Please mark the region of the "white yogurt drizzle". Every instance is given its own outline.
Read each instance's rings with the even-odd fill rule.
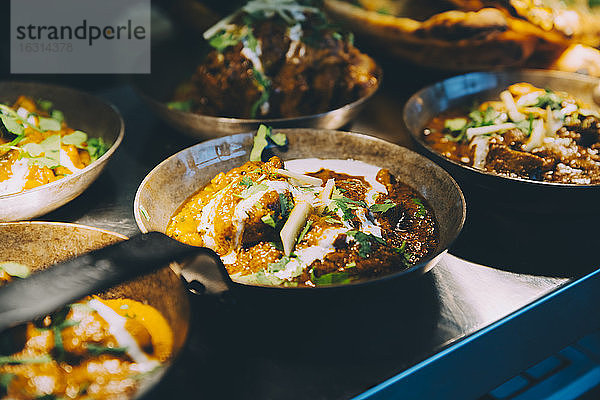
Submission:
[[[127,349],[126,353],[134,362],[138,363],[142,372],[150,371],[160,365],[158,361],[149,358],[141,349],[135,338],[125,329],[126,318],[121,316],[108,306],[96,299],[91,299],[87,304],[99,314],[109,325],[109,331],[115,338],[119,346]]]
[[[235,263],[246,223],[249,217],[249,213],[265,194],[270,191],[275,191],[279,193],[291,193],[295,202],[304,201],[311,203],[315,207],[323,205],[318,197],[323,188],[315,186],[300,188],[285,181],[273,181],[265,180],[257,184],[265,185],[264,189],[239,202],[233,212],[232,223],[235,229],[234,248],[221,259],[226,266]],[[356,160],[328,159],[327,160],[313,158],[285,161],[286,170],[303,174],[314,172],[324,169],[352,176],[363,177],[370,187],[365,195],[365,202],[369,205],[373,205],[378,194],[387,194],[387,190],[383,184],[377,181],[376,177],[381,168]],[[326,255],[335,251],[333,244],[338,235],[354,229],[347,221],[341,220],[343,227],[336,226],[326,229],[316,245],[295,250],[296,257],[286,264],[285,268],[272,274],[277,280],[289,280],[301,274],[303,270],[317,260],[323,261]],[[203,208],[199,216],[200,220],[198,230],[204,242],[204,246],[215,248],[215,239],[214,220],[216,216],[218,206],[226,190],[222,190]],[[355,213],[361,224],[360,230],[378,237],[382,237],[381,229],[377,222],[371,221],[368,217],[369,210],[358,208]],[[248,277],[232,275],[233,279],[239,281],[247,281]],[[338,215],[344,214],[338,209]],[[327,205],[333,201],[328,200]]]

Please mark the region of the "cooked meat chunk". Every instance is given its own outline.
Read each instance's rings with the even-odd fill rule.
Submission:
[[[293,28],[282,20],[275,18],[254,21],[251,26],[245,26],[242,20],[236,21],[238,32],[251,31],[253,40],[244,39],[224,49],[215,49],[210,52],[202,64],[198,66],[190,80],[179,87],[174,95],[174,101],[191,101],[193,112],[207,115],[246,118],[286,118],[325,112],[342,106],[358,99],[373,91],[378,81],[376,64],[371,58],[361,53],[347,40],[331,29],[324,29],[321,21],[313,21],[311,15],[298,33],[291,34]]]
[[[544,160],[540,157],[529,153],[517,151],[511,149],[505,145],[499,144],[491,144],[486,161],[485,169],[496,172],[513,175],[517,177],[532,178],[539,174],[544,164]]]

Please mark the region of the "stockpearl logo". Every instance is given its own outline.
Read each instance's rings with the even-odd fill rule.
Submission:
[[[150,73],[150,0],[11,0],[11,73]]]

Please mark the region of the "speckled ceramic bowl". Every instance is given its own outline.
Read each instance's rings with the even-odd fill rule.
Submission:
[[[82,193],[99,175],[121,142],[124,134],[124,123],[119,113],[115,108],[94,96],[74,89],[38,83],[14,82],[0,82],[0,102],[9,104],[14,102],[20,95],[26,95],[38,99],[43,99],[51,101],[57,109],[63,111],[66,121],[72,128],[81,130],[87,133],[92,137],[101,137],[110,147],[104,155],[81,171],[58,180],[17,194],[0,195],[0,222],[13,221],[29,219],[48,213],[72,200]]]
[[[423,196],[432,207],[439,225],[440,240],[435,252],[420,263],[408,269],[367,281],[368,282],[427,272],[436,264],[460,232],[465,218],[466,208],[461,190],[451,177],[441,168],[429,160],[407,149],[376,138],[356,133],[328,130],[306,129],[282,129],[290,141],[287,150],[271,149],[272,153],[285,160],[307,158],[352,159],[363,161],[389,170],[400,181],[409,185]],[[211,140],[188,148],[168,158],[151,171],[141,184],[135,197],[134,210],[136,221],[142,232],[157,231],[164,233],[171,217],[183,202],[207,184],[215,175],[241,165],[248,160],[253,143],[253,133],[245,133]],[[344,286],[360,285],[365,282],[356,282]],[[299,290],[303,288],[285,288]]]
[[[43,269],[53,264],[128,238],[119,234],[95,228],[72,224],[49,222],[15,222],[13,223],[0,223],[0,261],[14,261],[31,267],[34,271]],[[187,338],[189,323],[189,303],[187,295],[180,279],[167,267],[146,276],[115,287],[98,295],[104,298],[126,297],[149,304],[159,310],[169,323],[174,333],[174,346],[172,360],[174,360],[183,347]],[[141,397],[157,384],[171,364],[167,363],[165,367],[140,382],[140,386],[135,397]]]

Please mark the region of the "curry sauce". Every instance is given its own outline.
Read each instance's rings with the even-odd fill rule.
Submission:
[[[285,161],[273,156],[268,162],[251,161],[228,172],[219,173],[208,185],[188,199],[173,216],[165,233],[187,244],[210,247],[220,255],[233,280],[245,283],[269,285],[302,286],[315,286],[350,282],[395,272],[415,264],[433,252],[438,242],[438,229],[434,214],[425,200],[409,186],[399,182],[386,170],[356,160],[327,160],[311,159]]]

